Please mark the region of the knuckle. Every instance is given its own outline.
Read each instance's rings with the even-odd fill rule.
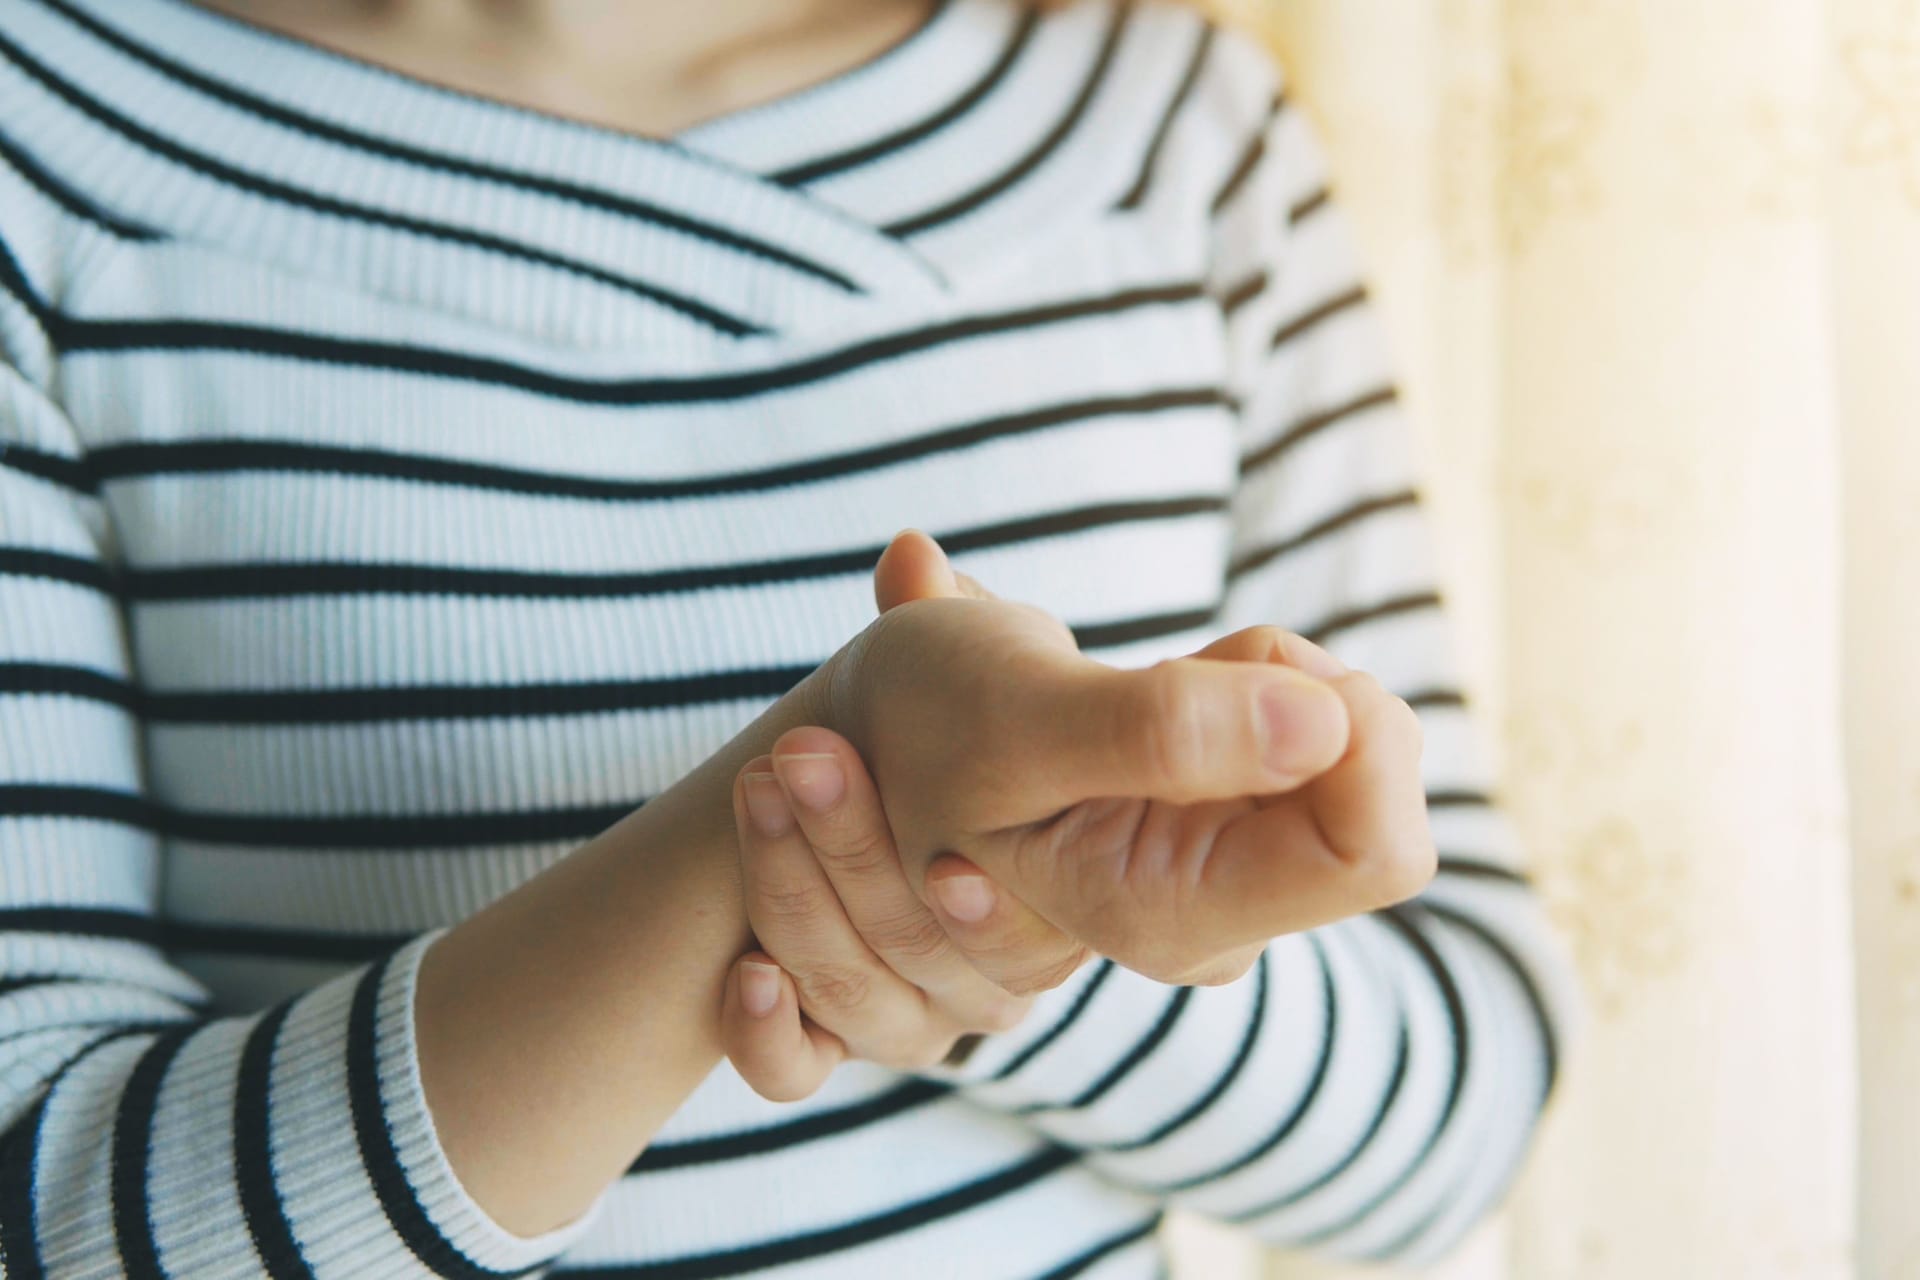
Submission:
[[[770,925],[791,932],[798,926],[811,925],[820,917],[822,909],[821,896],[813,886],[800,883],[773,881],[755,884],[752,898],[755,916],[765,920]]]
[[[803,974],[794,973],[795,981],[809,1005],[825,1010],[848,1011],[861,1007],[871,994],[873,984],[870,975],[858,967],[844,964],[825,964],[813,967]]]
[[[1376,901],[1376,906],[1388,906],[1414,898],[1429,886],[1437,873],[1438,855],[1431,838],[1423,836],[1399,842],[1381,854],[1368,860],[1371,895]]]
[[[869,872],[883,869],[895,864],[897,860],[889,832],[873,825],[849,823],[834,830],[825,837],[826,843],[815,845],[816,856],[825,863],[852,872]]]
[[[869,945],[880,954],[905,960],[926,961],[938,959],[948,954],[952,947],[949,937],[936,919],[924,910],[914,911],[874,922],[862,931]]]

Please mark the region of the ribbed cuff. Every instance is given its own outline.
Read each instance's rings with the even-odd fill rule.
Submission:
[[[437,931],[412,940],[385,960],[319,987],[293,1004],[273,1050],[272,1163],[285,1221],[299,1253],[318,1275],[442,1276],[465,1280],[517,1275],[548,1264],[590,1227],[593,1210],[560,1230],[526,1239],[502,1226],[466,1192],[445,1154],[427,1104],[420,1072],[414,1011],[419,966]]]

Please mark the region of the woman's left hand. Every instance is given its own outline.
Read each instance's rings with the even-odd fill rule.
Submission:
[[[726,1052],[738,1072],[763,1097],[787,1102],[811,1095],[838,1063],[853,1057],[909,1072],[943,1061],[961,1036],[1009,1030],[1023,1019],[1031,1000],[1010,994],[980,973],[954,943],[957,936],[976,954],[1015,953],[1045,970],[1052,986],[1064,981],[1088,958],[1087,948],[1062,934],[955,854],[937,860],[926,874],[931,910],[912,889],[896,852],[875,786],[852,744],[827,729],[810,727],[791,731],[775,743],[773,753],[751,762],[736,780],[734,803],[749,918],[762,949],[737,960],[727,982],[722,1024]]]

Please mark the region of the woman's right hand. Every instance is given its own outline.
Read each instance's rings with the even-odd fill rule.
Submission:
[[[1157,980],[1182,983],[1229,981],[1268,939],[1410,898],[1431,878],[1435,857],[1426,820],[1417,723],[1405,704],[1303,639],[1269,627],[1235,632],[1192,656],[1133,671],[1111,669],[1080,654],[1068,629],[1037,609],[978,596],[911,599],[888,609],[888,582],[903,561],[943,556],[923,535],[904,535],[891,546],[875,574],[884,613],[824,668],[814,691],[818,720],[843,735],[870,769],[908,883],[931,906],[927,875],[935,863],[970,865],[1064,940],[1047,947],[961,948],[980,970],[1010,992],[1027,993],[1058,984],[1079,960],[1069,950],[1084,946]],[[847,771],[824,758],[804,781],[781,774],[797,810],[832,808],[846,794]]]

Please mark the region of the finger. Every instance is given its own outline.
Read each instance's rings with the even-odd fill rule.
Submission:
[[[1089,798],[1124,796],[1188,803],[1293,790],[1333,765],[1347,750],[1349,729],[1345,702],[1328,684],[1288,665],[1194,657],[1165,661],[1143,670],[1118,670],[1066,653],[1045,655],[1051,669],[1022,682],[1005,714],[1021,724],[1034,778],[1050,788],[1062,807]]]
[[[1385,692],[1371,676],[1356,672],[1332,681],[1350,710],[1351,744],[1339,763],[1304,788],[1229,819],[1215,837],[1203,869],[1200,891],[1227,914],[1224,937],[1251,940],[1313,927],[1412,897],[1431,880],[1436,862],[1420,770],[1420,734],[1416,718],[1405,702]]]
[[[874,572],[875,601],[879,612],[884,613],[900,604],[915,600],[959,595],[963,593],[945,554],[934,539],[920,530],[906,530],[896,536],[881,555]]]
[[[887,967],[931,998],[938,1009],[965,1030],[1003,1030],[1015,1023],[1022,1012],[1009,992],[971,964],[913,886],[897,852],[880,798],[859,754],[843,737],[824,728],[807,727],[789,731],[776,741],[771,759],[804,835],[854,930]],[[1052,928],[1032,916],[1034,938]],[[1072,944],[1056,935],[1056,950]]]
[[[895,536],[876,565],[874,584],[877,608],[883,613],[900,604],[915,600],[954,596],[983,600],[998,599],[971,576],[955,572],[944,551],[930,535],[918,530],[907,530]]]
[[[1272,626],[1258,626],[1240,630],[1218,639],[1197,652],[1192,656],[1229,661],[1245,661],[1273,663],[1293,667],[1319,680],[1330,681],[1349,673],[1349,668],[1330,652],[1306,638]]]
[[[803,1018],[793,981],[763,952],[753,952],[736,962],[726,985],[721,1022],[722,1046],[736,1070],[760,1096],[776,1102],[796,1101],[812,1095],[846,1056],[846,1048],[838,1037]]]
[[[1000,989],[1024,997],[1055,988],[1072,976],[1092,956],[1088,948],[1052,925],[995,882],[970,861],[956,854],[942,854],[929,865],[925,878],[929,902],[933,903],[944,931],[971,966]],[[1009,1030],[1024,1016],[1031,1001],[1023,999],[1003,1009],[1005,1024],[980,1030]]]
[[[881,961],[858,934],[792,811],[766,756],[743,768],[736,787],[736,823],[748,917],[760,945],[775,958],[797,986],[802,1010],[817,1023],[840,1037],[854,1056],[905,1070],[921,1066],[935,1044],[942,1050],[959,1028],[946,1027],[923,993]]]

